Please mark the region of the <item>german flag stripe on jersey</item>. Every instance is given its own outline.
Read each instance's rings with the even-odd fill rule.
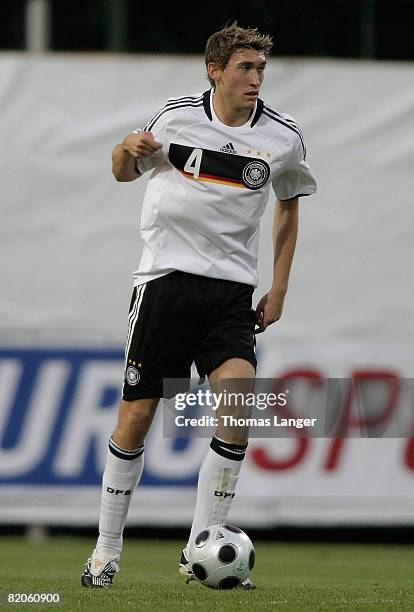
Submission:
[[[240,181],[230,179],[226,179],[215,176],[208,175],[200,173],[196,180],[193,174],[180,170],[181,174],[190,179],[206,182],[225,184],[231,186],[242,188],[246,189],[247,187]]]
[[[186,178],[253,190],[259,189],[265,185],[270,175],[270,168],[265,160],[206,149],[171,143],[168,156],[171,163]]]

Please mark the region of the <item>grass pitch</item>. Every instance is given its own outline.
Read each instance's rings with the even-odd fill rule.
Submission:
[[[253,576],[258,588],[253,592],[211,590],[194,581],[187,585],[180,580],[177,567],[183,541],[126,540],[121,561],[121,569],[111,590],[94,590],[81,588],[80,577],[84,563],[96,542],[88,539],[69,538],[51,538],[39,543],[31,543],[21,538],[0,538],[1,562],[0,581],[1,607],[12,609],[60,609],[65,612],[78,611],[120,612],[124,611],[185,612],[207,611],[238,612],[245,610],[260,612],[269,610],[315,612],[414,611],[414,548],[406,546],[378,545],[301,544],[255,543],[257,560]],[[45,604],[6,604],[7,594],[12,593],[58,593],[63,601],[61,605]]]

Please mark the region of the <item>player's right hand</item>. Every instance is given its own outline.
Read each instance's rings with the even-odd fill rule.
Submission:
[[[127,136],[122,143],[124,151],[128,152],[135,160],[141,157],[149,157],[162,147],[163,145],[155,140],[153,134],[149,132],[144,131],[139,133],[132,133]]]

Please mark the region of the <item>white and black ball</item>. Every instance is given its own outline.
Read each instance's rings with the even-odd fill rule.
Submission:
[[[249,577],[255,563],[255,549],[250,539],[246,533],[236,526],[224,524],[211,526],[199,533],[195,539],[191,556],[191,568],[196,578],[205,586],[218,589],[231,589],[237,587]]]

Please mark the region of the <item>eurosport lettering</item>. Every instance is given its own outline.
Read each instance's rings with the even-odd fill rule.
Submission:
[[[2,349],[0,353],[0,485],[100,485],[107,452],[108,437],[116,422],[124,368],[123,350],[70,350]],[[179,434],[177,438],[164,438],[161,419],[157,417],[147,439],[145,468],[141,484],[149,486],[195,486],[200,465],[206,451],[208,440],[201,438],[186,438]],[[318,441],[303,434],[289,440],[289,452],[281,451],[279,442],[271,447],[259,439],[251,440],[246,462],[259,472],[293,472],[314,459]],[[325,439],[314,468],[320,473],[340,471],[349,457],[350,441],[345,437]],[[398,383],[398,375],[392,371],[365,370],[350,372],[355,392],[364,380],[383,378],[390,387],[389,401],[373,424],[377,426],[393,418],[396,403],[391,384]],[[278,386],[274,390],[276,394],[289,387],[290,382],[299,378],[311,388],[325,375],[316,368],[277,373]],[[400,465],[405,470],[414,471],[414,436],[401,439]],[[350,433],[362,423],[348,419],[346,426]],[[292,417],[299,416],[291,409],[284,416]]]

